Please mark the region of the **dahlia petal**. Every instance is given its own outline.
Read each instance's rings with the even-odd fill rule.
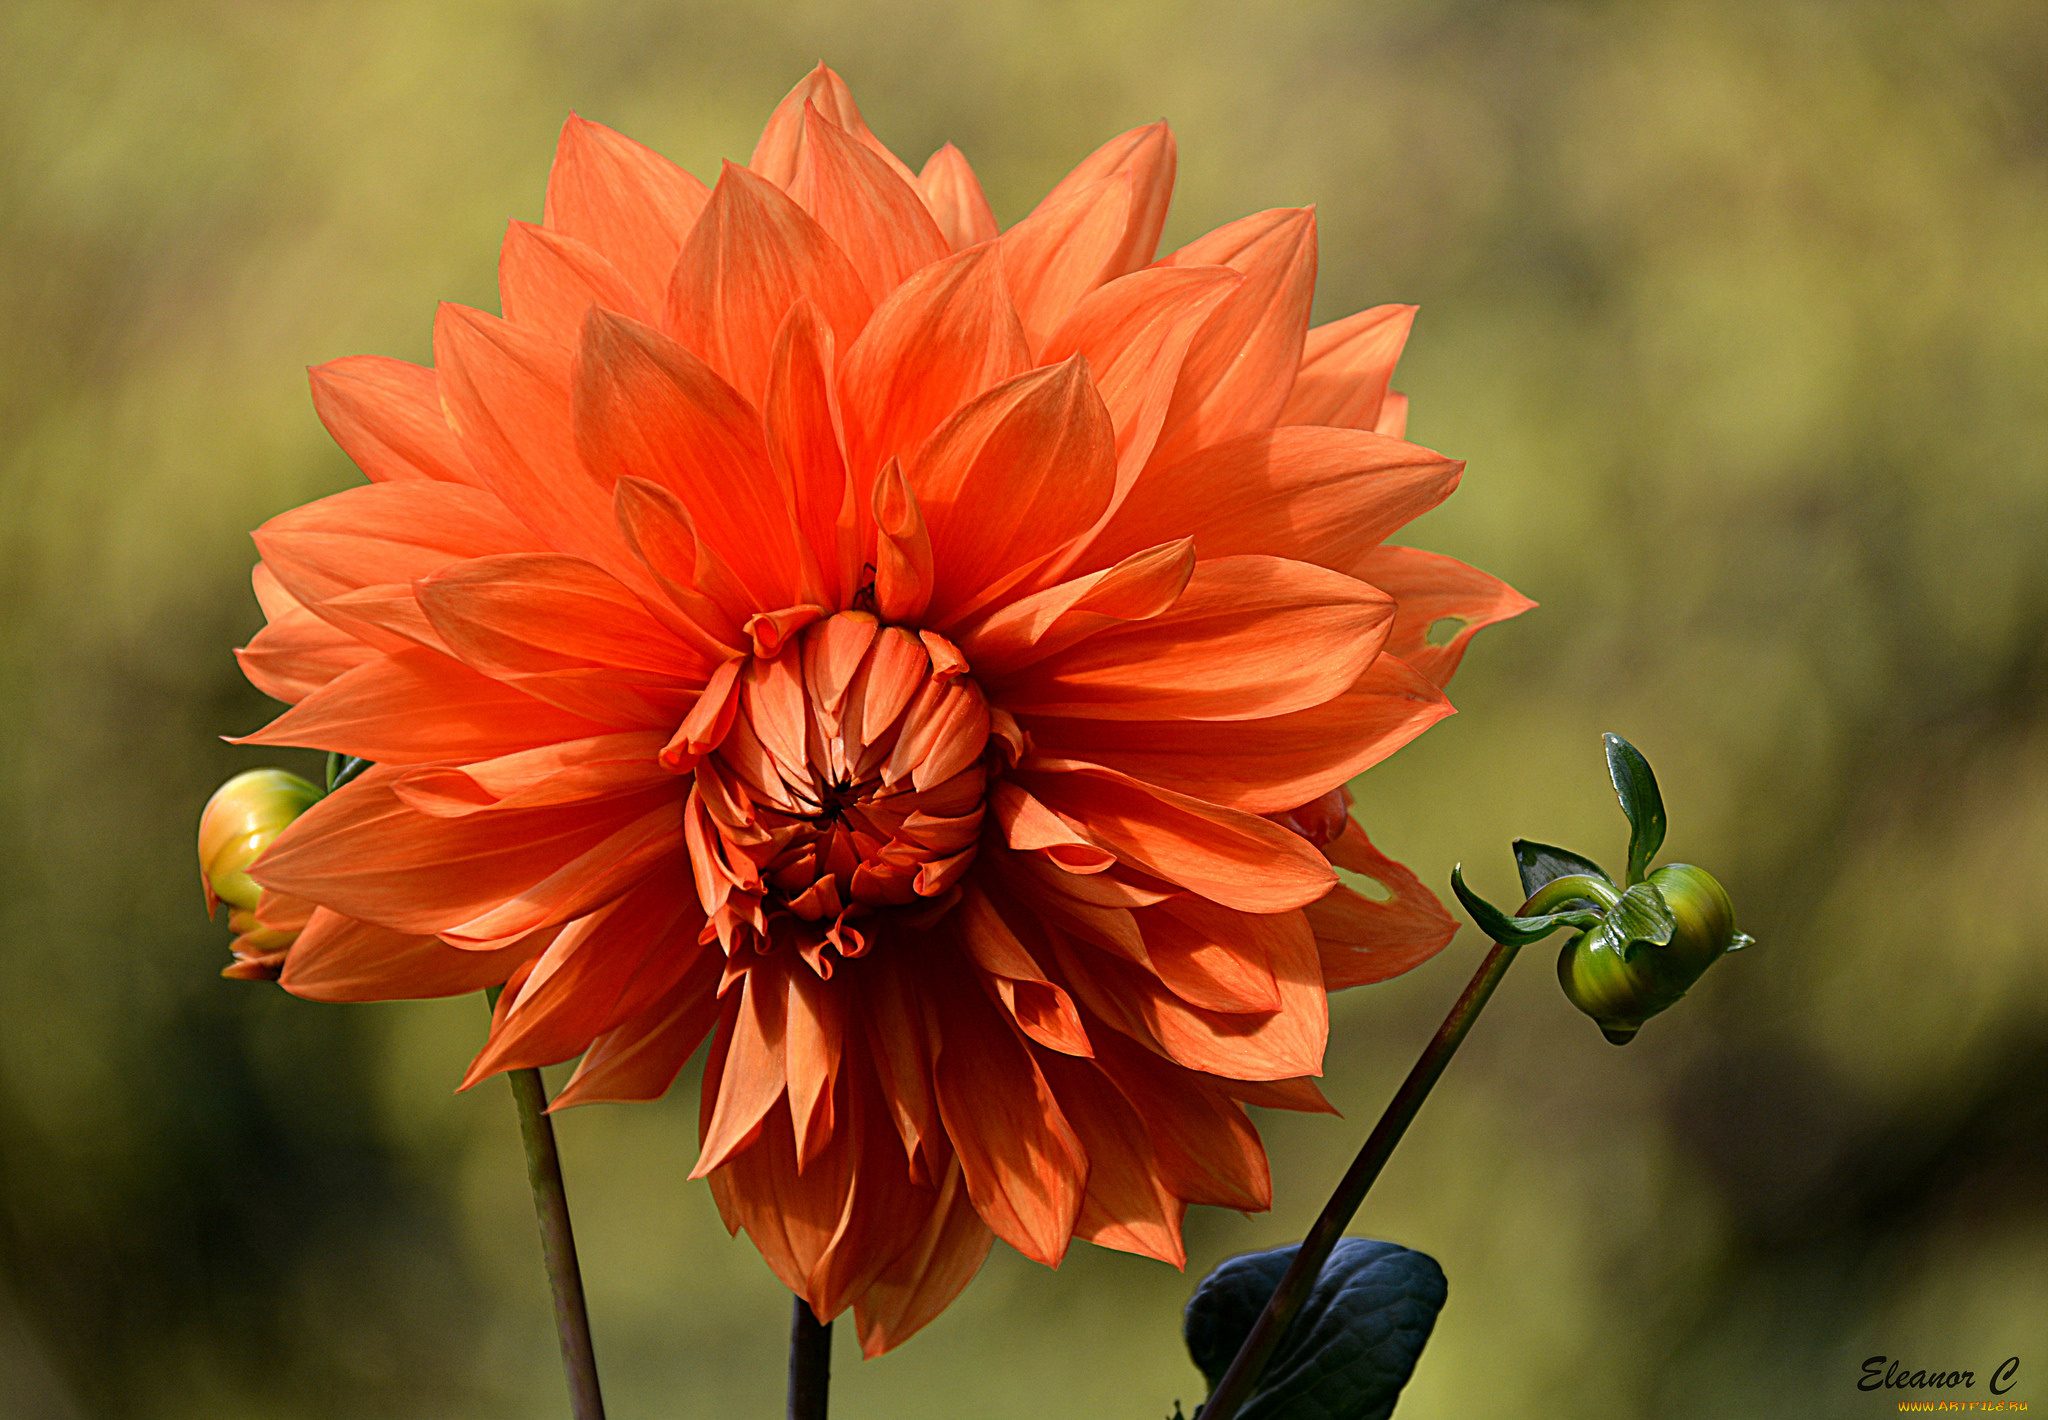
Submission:
[[[757,612],[746,621],[743,629],[756,659],[772,659],[803,630],[821,620],[826,614],[823,607],[813,604],[800,604],[769,611]]]
[[[716,991],[723,963],[716,953],[701,953],[664,995],[637,1014],[597,1037],[574,1073],[550,1106],[551,1111],[585,1103],[645,1101],[661,1097],[716,1022],[720,1009]]]
[[[1374,432],[1396,439],[1404,439],[1408,419],[1409,399],[1404,393],[1390,391],[1384,399],[1379,417],[1374,426]]]
[[[607,733],[617,727],[560,708],[474,670],[441,653],[421,648],[376,657],[328,682],[264,728],[233,742],[325,749],[395,765],[489,758],[553,742]],[[431,716],[419,712],[422,705],[434,707]]]
[[[727,163],[709,203],[681,252],[663,309],[675,337],[746,396],[757,399],[765,386],[776,333],[790,309],[800,300],[810,299],[844,348],[861,331],[875,302],[853,261],[822,224],[781,191],[746,170]]]
[[[806,107],[815,107],[819,113],[866,147],[908,183],[916,180],[908,167],[869,130],[843,79],[821,63],[789,92],[772,113],[749,161],[749,168],[776,186],[788,188],[797,173],[803,145],[803,120]]]
[[[792,970],[784,973],[787,989],[784,1041],[788,1099],[798,1171],[813,1163],[834,1132],[833,1085],[839,1074],[846,1027],[844,992],[833,990],[812,970]]]
[[[1269,1108],[1336,1115],[1341,1114],[1328,1101],[1311,1078],[1301,1077],[1292,1080],[1258,1081],[1217,1080],[1216,1084],[1225,1094],[1243,1103]]]
[[[934,1190],[914,1185],[893,1152],[888,1130],[881,1123],[882,1104],[870,1089],[848,1090],[848,1126],[843,1132],[847,1200],[837,1226],[810,1270],[806,1296],[819,1317],[835,1316],[868,1290],[885,1266],[916,1244],[940,1196]]]
[[[339,1002],[417,999],[456,995],[503,983],[513,969],[541,953],[545,940],[524,940],[496,950],[481,951],[452,948],[433,936],[403,933],[342,915],[324,907],[316,909],[287,956],[279,985],[308,1000]]]
[[[1454,711],[1434,685],[1397,657],[1383,651],[1346,692],[1324,703],[1270,718],[1246,721],[1127,721],[1047,717],[1033,722],[1033,745],[1042,754],[1098,763],[1174,791],[1251,813],[1266,814],[1289,810],[1358,775]]]
[[[1013,782],[1005,780],[992,786],[989,809],[1012,848],[1041,855],[1048,863],[1070,874],[1102,873],[1116,862],[1115,855],[1085,837],[1081,830]]]
[[[1026,914],[1018,913],[1014,924],[980,887],[969,887],[957,908],[957,937],[962,948],[994,988],[997,1000],[1023,1033],[1044,1047],[1064,1055],[1090,1057],[1094,1053],[1078,1012],[1069,994],[1049,977],[1019,933],[1039,936]]]
[[[1245,278],[1229,267],[1155,267],[1126,275],[1086,293],[1044,343],[1040,358],[1049,363],[1078,353],[1086,358],[1099,392],[1116,428],[1117,485],[1112,512],[1150,459],[1166,417],[1189,344],[1216,308]]]
[[[842,1190],[829,1190],[832,1182],[844,1183],[844,1171],[830,1181],[824,1169],[813,1169],[808,1178],[796,1172],[786,1105],[779,1097],[763,1122],[754,1129],[753,1143],[708,1175],[709,1188],[730,1233],[746,1230],[773,1274],[799,1296],[807,1290],[810,1268],[818,1251],[843,1214],[846,1201]],[[713,1098],[708,1082],[724,1033],[723,1026],[713,1040],[706,1091],[700,1100],[700,1134],[706,1130]],[[828,1151],[837,1157],[844,1149]]]
[[[1285,1005],[1272,962],[1290,955],[1298,957],[1312,950],[1313,935],[1299,912],[1272,914],[1238,914],[1188,895],[1133,914],[1147,945],[1150,968],[1167,988],[1189,1004],[1234,1015],[1276,1011]]]
[[[479,311],[444,303],[434,323],[434,351],[449,419],[481,479],[530,530],[522,550],[551,550],[583,556],[632,584],[642,576],[618,536],[611,514],[609,485],[587,471],[579,454],[572,413],[571,348]]]
[[[708,658],[722,660],[739,653],[748,641],[743,630],[752,606],[718,558],[699,539],[680,500],[667,487],[634,477],[620,477],[613,493],[614,516],[629,546],[645,567],[661,595],[645,602],[648,610],[680,639]]]
[[[402,932],[424,934],[475,918],[516,897],[660,805],[653,801],[670,795],[628,795],[572,805],[494,811],[445,819],[419,813],[396,796],[397,767],[381,765],[313,805],[281,835],[250,872],[260,884]]]
[[[736,656],[715,668],[703,692],[659,755],[660,763],[671,773],[682,774],[694,769],[700,759],[724,740],[735,719],[739,704],[738,687],[740,674],[747,663]]]
[[[265,694],[289,704],[298,702],[345,673],[377,657],[378,651],[303,607],[295,605],[291,610],[276,616],[246,646],[235,653],[249,681]]]
[[[910,1163],[912,1180],[923,1183],[933,1180],[932,1166],[945,1158],[944,1135],[932,1086],[934,1028],[929,1023],[928,998],[915,974],[905,967],[901,952],[875,954],[864,960],[859,1017],[867,1022],[868,1053],[887,1109]]]
[[[906,711],[895,750],[882,766],[883,783],[894,785],[908,778],[919,793],[939,788],[978,764],[989,734],[990,718],[987,703],[971,681],[930,679]],[[978,800],[982,771],[976,766],[971,786]],[[935,809],[926,816],[934,822],[954,822]]]
[[[692,528],[759,608],[792,605],[801,594],[789,504],[773,473],[756,412],[722,379],[682,346],[649,328],[599,310],[592,312],[576,360],[575,429],[584,462],[608,488],[623,477],[644,477],[674,493],[687,513]]]
[[[1090,185],[1115,175],[1127,175],[1132,188],[1124,235],[1105,267],[1104,279],[1112,279],[1150,264],[1165,222],[1176,171],[1176,147],[1169,127],[1162,121],[1128,131],[1100,147],[1055,186],[1036,210],[1051,208]]]
[[[1155,1150],[1144,1122],[1114,1084],[1111,1073],[1089,1063],[1048,1058],[1041,1063],[1089,1158],[1088,1185],[1076,1224],[1076,1236],[1096,1244],[1152,1257],[1182,1268],[1187,1260],[1180,1230],[1186,1203],[1164,1186]]]
[[[485,1046],[472,1061],[457,1091],[468,1090],[492,1075],[509,1069],[535,1068],[558,1063],[577,1055],[587,1041],[586,1020],[573,1010],[580,1002],[558,1000],[557,1005],[566,1005],[573,1009],[529,1013],[515,1025],[510,1019],[511,1010],[539,958],[521,964],[507,982],[494,1007],[490,1033]]]
[[[864,1356],[874,1357],[896,1347],[937,1316],[964,1288],[981,1267],[994,1237],[972,1201],[961,1164],[955,1159],[940,1183],[936,1202],[915,1242],[877,1275],[868,1288],[853,1303]]]
[[[755,662],[741,683],[743,722],[771,755],[782,764],[800,765],[806,762],[809,725],[806,692],[800,666],[793,657]]]
[[[1319,947],[1326,986],[1330,991],[1383,980],[1410,970],[1449,943],[1458,927],[1435,896],[1408,869],[1379,853],[1356,822],[1349,821],[1342,836],[1326,850],[1335,865],[1373,879],[1388,893],[1386,901],[1376,901],[1342,885],[1304,910]]]
[[[552,671],[503,674],[505,684],[613,731],[633,731],[674,724],[696,700],[695,687],[674,677],[607,667],[570,667]]]
[[[928,663],[920,641],[901,627],[884,627],[876,634],[867,658],[849,686],[843,716],[847,739],[874,741],[902,715],[926,680]]]
[[[1010,896],[1028,904],[1035,919],[1149,970],[1154,970],[1150,950],[1133,911],[1129,907],[1086,900],[1064,892],[1047,880],[1057,871],[1044,864],[1027,865],[1010,858],[996,867],[992,877],[1003,883]],[[1168,900],[1172,893],[1155,900]]]
[[[278,515],[260,526],[252,536],[266,564],[283,589],[309,608],[340,594],[370,586],[404,584],[466,558],[524,549],[532,545],[529,533],[491,493],[459,484],[411,480],[352,488]]]
[[[1172,468],[1148,468],[1087,550],[1090,563],[1099,566],[1157,541],[1163,528],[1193,535],[1204,559],[1244,553],[1273,553],[1361,577],[1364,557],[1387,534],[1441,502],[1456,486],[1464,464],[1426,449],[1367,432],[1291,426],[1255,433],[1203,451]]]
[[[816,585],[815,599],[829,605],[844,605],[858,585],[862,549],[847,476],[833,373],[836,360],[835,338],[814,304],[806,299],[793,304],[776,335],[762,402],[763,422],[777,477],[790,492],[806,579]]]
[[[324,598],[308,607],[318,616],[359,638],[364,644],[386,652],[400,651],[422,646],[441,651],[448,649],[416,600],[409,583],[392,583],[355,589]]]
[[[909,1245],[935,1196],[910,1187],[900,1174],[872,1166],[879,1161],[859,1124],[835,1138],[810,1166],[798,1172],[787,1135],[787,1105],[778,1104],[766,1124],[767,1137],[711,1175],[712,1189],[730,1225],[745,1226],[775,1273],[824,1320],[832,1319],[866,1288],[888,1259]]]
[[[943,1007],[935,1073],[936,1094],[942,1120],[956,1150],[974,1206],[995,1233],[1030,1258],[1053,1267],[1065,1253],[1085,1187],[1088,1160],[1033,1055],[1008,1021],[972,987],[950,991]]]
[[[883,293],[894,289],[920,268],[949,254],[952,249],[919,195],[915,179],[900,162],[892,165],[807,103],[804,111],[797,169],[787,188],[789,196],[811,214],[849,256],[869,293]]]
[[[769,1115],[761,1140],[711,1175],[713,1193],[730,1227],[745,1226],[773,1270],[826,1321],[867,1290],[889,1261],[916,1245],[922,1228],[943,1195],[911,1186],[900,1170],[890,1168],[879,1130],[864,1122],[869,1110],[858,1093],[851,1097],[851,1121],[801,1174],[796,1170],[787,1127],[787,1105],[779,1103]]]
[[[1089,1019],[1098,1019],[1110,1028],[1091,1035],[1106,1067],[1116,1068],[1115,1042],[1119,1036],[1176,1066],[1220,1077],[1218,1081],[1281,1080],[1319,1073],[1327,1037],[1327,1002],[1312,944],[1306,956],[1275,962],[1275,974],[1282,987],[1282,1009],[1255,1013],[1220,1012],[1190,1004],[1166,988],[1156,976],[1117,957],[1094,951],[1067,934],[1055,932],[1050,936],[1061,975]]]
[[[1227,1093],[1237,1081],[1201,1079],[1153,1055],[1110,1041],[1112,1060],[1104,1066],[1147,1125],[1164,1183],[1186,1201],[1248,1210],[1262,1210],[1271,1206],[1271,1178],[1264,1151],[1249,1120]]]
[[[842,714],[848,693],[881,628],[872,616],[851,613],[833,617],[805,644],[803,669],[810,697],[821,713],[835,719]]]
[[[1192,539],[1183,539],[1134,553],[1112,567],[1012,600],[974,623],[962,636],[963,648],[983,678],[995,679],[1020,670],[1115,624],[1153,619],[1170,609],[1181,597],[1197,563]]]
[[[788,1000],[782,969],[771,955],[752,963],[726,1012],[712,1055],[717,1065],[715,1083],[708,1063],[705,1090],[711,1113],[702,1130],[700,1156],[689,1177],[702,1178],[762,1137],[765,1117],[786,1098],[788,1069],[785,1044]],[[779,1149],[790,1149],[794,1126],[777,1130]]]
[[[439,377],[433,369],[382,356],[352,356],[313,367],[308,371],[315,411],[336,442],[373,482],[419,479],[471,484],[479,482],[442,411]]]
[[[924,617],[934,594],[935,554],[919,498],[905,475],[897,458],[888,459],[874,482],[872,497],[876,537],[873,592],[877,614],[890,623],[915,623]]]
[[[1294,388],[1278,420],[1281,424],[1375,429],[1388,392],[1388,386],[1418,309],[1409,305],[1381,305],[1308,331]]]
[[[1356,575],[1396,597],[1397,613],[1386,647],[1437,686],[1446,684],[1456,669],[1472,636],[1481,628],[1516,616],[1537,605],[1502,581],[1446,556],[1409,548],[1383,545],[1375,548],[1359,562]],[[1430,632],[1446,620],[1460,624],[1448,643],[1431,644]]]
[[[685,238],[709,198],[705,185],[664,157],[608,128],[572,115],[564,125],[545,194],[544,225],[586,243],[604,256],[639,293],[645,310],[659,309]]]
[[[251,571],[251,588],[265,619],[275,619],[301,608],[303,604],[294,596],[283,588],[269,568],[259,561]]]
[[[929,529],[938,585],[932,602],[938,627],[996,595],[1007,579],[1092,526],[1108,505],[1115,479],[1115,430],[1089,379],[1085,361],[1078,358],[1025,374],[971,401],[929,437],[908,467]]]
[[[640,816],[566,862],[548,876],[476,916],[443,928],[441,935],[455,943],[484,943],[556,925],[594,911],[643,881],[659,863],[678,854],[682,848],[681,805],[669,790]],[[638,799],[645,806],[647,795]]]
[[[1003,283],[1000,258],[991,246],[976,246],[925,268],[883,299],[842,358],[838,372],[841,407],[845,416],[848,463],[860,507],[876,471],[889,456],[910,457],[939,424],[973,397],[1025,370],[1030,362],[1023,334]]]
[[[649,320],[660,307],[649,308],[637,290],[596,249],[564,233],[515,220],[509,224],[500,254],[499,285],[505,319],[568,347],[576,341],[589,308],[594,304],[638,320]]]
[[[1062,716],[1122,720],[1246,720],[1286,713],[1329,701],[1353,684],[1382,647],[1396,610],[1391,597],[1356,579],[1306,563],[1261,556],[1235,556],[1197,562],[1182,595],[1168,611],[1146,620],[1118,623],[1009,675],[983,679],[991,698],[1030,725],[1038,716]]]
[[[582,559],[558,554],[513,554],[475,558],[446,567],[416,582],[415,595],[452,655],[488,675],[519,675],[595,665],[637,672],[694,688],[702,685],[714,662],[677,638],[652,616],[640,598],[604,570]]]
[[[1162,880],[1116,861],[1099,871],[1070,871],[1054,863],[1026,856],[1010,858],[1006,863],[1036,880],[1037,894],[1060,900],[1054,904],[1063,909],[1070,903],[1093,907],[1121,909],[1153,905],[1174,896],[1175,888]]]
[[[1189,345],[1153,461],[1168,465],[1212,444],[1272,426],[1285,406],[1301,357],[1316,269],[1315,223],[1311,209],[1261,213],[1222,227],[1165,258],[1163,264],[1179,266],[1227,265],[1245,274],[1245,280],[1224,298]]]
[[[531,808],[567,804],[655,787],[669,781],[668,773],[655,760],[664,738],[657,732],[633,732],[560,742],[462,766],[429,765],[400,772],[393,782],[395,795],[415,810],[439,817],[457,817],[492,808]]]
[[[1335,877],[1318,853],[1297,836],[1263,819],[1184,796],[1093,765],[1067,761],[1027,762],[1016,775],[1023,787],[1069,821],[1085,825],[1089,837],[1125,861],[1222,904],[1250,912],[1280,912],[1299,907],[1323,895]]]
[[[917,177],[918,190],[951,248],[957,251],[998,236],[998,226],[985,195],[965,156],[950,142],[935,152]]]
[[[1125,272],[1120,265],[1133,202],[1132,179],[1121,171],[1077,189],[1055,202],[1049,199],[999,238],[1006,282],[1030,348],[1037,352],[1083,296]]]
[[[551,1064],[583,1052],[593,1039],[660,1003],[704,956],[716,956],[697,944],[702,918],[694,904],[659,881],[641,885],[560,929],[515,990],[509,988],[499,1002],[490,1038],[471,1066],[464,1088],[502,1070]]]

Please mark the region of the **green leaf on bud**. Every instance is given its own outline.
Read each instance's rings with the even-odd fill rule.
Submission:
[[[1612,883],[1611,877],[1595,863],[1568,850],[1524,840],[1517,840],[1512,844],[1525,897],[1532,897],[1551,882],[1566,876],[1585,876]]]
[[[1631,827],[1627,882],[1630,886],[1643,881],[1649,863],[1663,843],[1666,832],[1666,813],[1654,774],[1644,756],[1619,735],[1608,733],[1603,735],[1612,783]]]
[[[350,782],[371,766],[373,762],[365,758],[344,755],[338,752],[329,751],[326,758],[326,792],[331,793]]]
[[[1602,881],[1577,875],[1553,880],[1540,895],[1558,903],[1560,910],[1540,912],[1527,916],[1503,913],[1472,891],[1462,879],[1462,864],[1453,867],[1452,882],[1454,893],[1481,930],[1497,943],[1518,947],[1539,940],[1566,926],[1587,930],[1598,927],[1603,919],[1602,907],[1616,897],[1611,886]],[[1550,905],[1533,897],[1524,907]],[[1595,905],[1578,907],[1564,905],[1573,902],[1587,902]]]

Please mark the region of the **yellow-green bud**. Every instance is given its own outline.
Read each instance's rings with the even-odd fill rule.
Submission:
[[[231,947],[235,959],[221,974],[238,980],[275,980],[280,975],[287,952],[306,926],[314,906],[301,900],[264,890],[249,877],[247,869],[298,816],[323,796],[319,790],[305,780],[279,769],[260,769],[238,775],[217,790],[202,813],[197,844],[210,913],[224,901],[229,907],[228,925],[236,935]]]
[[[1675,925],[1668,943],[1621,941],[1612,931],[1583,933],[1566,942],[1558,958],[1558,976],[1568,998],[1598,1024],[1608,1041],[1625,1045],[1646,1020],[1678,1002],[1718,957],[1751,941],[1735,929],[1733,904],[1720,883],[1704,870],[1688,864],[1669,864],[1649,874],[1646,881],[1660,893]]]
[[[198,854],[210,912],[221,902],[254,913],[262,892],[246,871],[287,826],[323,795],[308,781],[280,769],[257,769],[235,776],[217,790],[202,812],[198,835]]]

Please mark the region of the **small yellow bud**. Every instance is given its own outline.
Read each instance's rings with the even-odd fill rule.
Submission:
[[[291,822],[322,797],[320,791],[300,777],[279,769],[258,769],[234,776],[216,791],[202,812],[198,836],[198,854],[210,910],[221,902],[253,912],[260,897],[260,888],[247,876],[247,868]]]
[[[262,890],[246,871],[289,824],[323,795],[303,778],[278,769],[260,769],[237,775],[216,791],[202,812],[198,835],[200,867],[210,913],[223,902],[230,906],[228,925],[237,935],[232,947],[237,960],[222,974],[242,979],[276,979],[285,953],[306,924],[312,905]]]

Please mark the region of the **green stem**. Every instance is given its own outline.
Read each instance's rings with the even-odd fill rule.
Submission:
[[[1308,1295],[1340,1236],[1516,955],[1518,947],[1496,943],[1403,1082],[1304,1240],[1293,1261],[1227,1370],[1200,1412],[1200,1420],[1232,1420],[1251,1393]]]
[[[544,1265],[551,1286],[559,1341],[570,1399],[572,1420],[604,1420],[604,1411],[565,1189],[544,1086],[538,1069],[526,1068],[506,1072],[517,1108],[529,1179],[539,1223]],[[498,992],[492,989],[488,996],[494,1005]]]
[[[820,1322],[805,1299],[800,1296],[794,1299],[790,1343],[787,1402],[787,1420],[826,1420],[830,1374],[831,1322]]]

